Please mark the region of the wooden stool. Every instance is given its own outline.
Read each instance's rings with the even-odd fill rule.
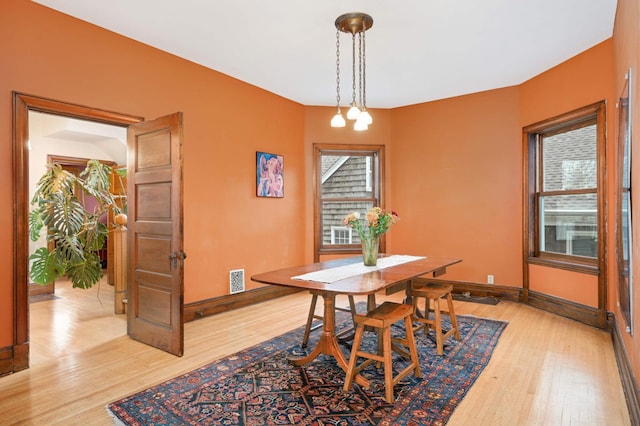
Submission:
[[[315,314],[315,311],[318,298],[318,294],[313,294],[307,321],[305,326],[305,330],[302,343],[302,347],[305,348],[307,345],[310,333],[310,332],[322,327],[322,323],[317,324],[312,327],[312,323],[314,319],[323,320],[323,316]],[[355,301],[353,296],[349,294],[349,308],[335,307],[336,310],[338,310],[351,313],[352,319],[356,313]],[[339,337],[351,331],[351,329],[348,329],[343,332],[339,333],[338,336]]]
[[[416,377],[421,377],[418,356],[413,333],[411,317],[414,309],[412,305],[385,302],[365,315],[356,314],[354,318],[356,329],[353,345],[343,389],[346,393],[350,389],[355,376],[363,369],[374,362],[383,363],[385,380],[385,400],[390,403],[394,403],[393,387],[404,377],[413,370]],[[395,348],[391,341],[403,344],[409,351],[411,364],[393,378],[392,361],[392,350]],[[365,327],[372,327],[378,329],[378,353],[374,354],[362,351],[360,347]],[[391,324],[405,319],[406,339],[391,338]],[[358,357],[368,358],[356,367]],[[403,351],[395,350],[405,358],[407,354]]]
[[[413,321],[419,322],[422,324],[412,330],[415,332],[423,327],[425,334],[428,334],[430,328],[434,329],[436,337],[436,346],[438,355],[442,355],[444,341],[453,334],[456,340],[460,340],[460,337],[451,294],[453,285],[430,283],[414,287],[413,282],[407,291],[407,295],[412,301],[414,309]],[[449,314],[452,327],[450,330],[443,334],[442,330],[441,313]],[[425,308],[424,317],[419,315],[419,311],[417,306],[418,298],[425,298]],[[441,311],[440,300],[446,296],[448,307],[448,311]],[[434,313],[434,319],[430,319],[429,315],[432,310]],[[434,305],[433,309],[429,308],[432,300]]]

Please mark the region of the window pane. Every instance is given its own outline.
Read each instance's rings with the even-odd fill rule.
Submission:
[[[597,142],[596,125],[594,124],[543,138],[542,150],[543,154],[544,191],[570,190],[596,188],[597,184],[596,150]]]
[[[629,256],[631,252],[630,239],[631,241],[631,202],[629,190],[622,189],[622,202],[620,220],[621,218],[621,233],[622,253],[618,254],[621,256],[628,273],[628,266]]]
[[[321,198],[371,198],[373,194],[371,182],[372,168],[372,156],[344,156],[322,155],[321,158],[322,165],[321,184]]]
[[[597,194],[581,194],[578,195],[540,196],[540,251],[597,258]]]
[[[366,211],[373,206],[373,202],[323,202],[322,221],[322,241],[323,245],[328,245],[332,244],[332,227],[334,228],[344,227],[343,218],[350,213],[357,211],[361,213],[361,219],[363,219]],[[356,231],[351,234],[352,244],[360,244],[360,239]],[[344,244],[346,243],[336,241],[334,235],[334,244]]]

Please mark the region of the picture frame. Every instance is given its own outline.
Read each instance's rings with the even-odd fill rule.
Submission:
[[[284,159],[282,155],[258,151],[256,153],[256,195],[259,197],[284,198]]]
[[[632,146],[631,135],[631,69],[629,69],[625,77],[625,83],[617,104],[618,114],[618,185],[617,242],[618,284],[620,309],[625,323],[627,332],[633,335],[633,296],[632,273],[632,256],[631,189],[631,150]]]

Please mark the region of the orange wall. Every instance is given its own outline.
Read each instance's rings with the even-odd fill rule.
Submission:
[[[632,156],[632,189],[632,207],[633,240],[632,253],[632,272],[633,294],[632,303],[636,313],[633,319],[633,336],[626,332],[623,318],[619,308],[616,303],[618,299],[616,267],[615,262],[611,262],[611,268],[613,272],[610,277],[609,293],[610,297],[610,308],[615,313],[617,327],[621,328],[626,353],[631,360],[633,370],[636,378],[640,377],[640,313],[640,249],[640,191],[636,190],[640,187],[640,156],[640,102],[640,56],[639,52],[640,46],[640,6],[638,0],[618,0],[618,4],[614,32],[614,96],[618,96],[622,91],[624,83],[624,76],[628,69],[632,69],[631,77],[632,83],[631,101],[632,121]],[[615,246],[611,246],[611,252],[615,254]]]
[[[538,122],[605,99],[609,100],[607,120],[613,117],[612,112],[615,108],[615,102],[611,105],[613,69],[613,41],[609,39],[603,42],[533,78],[520,85],[521,94],[519,107],[522,127]]]
[[[529,265],[529,272],[530,290],[569,300],[578,303],[595,308],[598,308],[598,277],[593,275],[583,274],[555,268],[551,268],[538,265]]]
[[[521,230],[522,205],[521,184],[521,150],[518,107],[519,93],[517,87],[505,88],[395,109],[392,112],[392,148],[390,158],[391,193],[393,197],[389,206],[399,213],[401,220],[391,232],[393,249],[402,253],[458,257],[462,258],[463,262],[449,269],[444,278],[464,281],[486,283],[488,274],[494,275],[495,284],[520,287],[522,283],[521,249],[522,245]]]
[[[303,106],[221,74],[25,0],[3,0],[0,19],[0,199],[11,200],[12,193],[12,91],[16,91],[128,114],[153,118],[177,111],[184,111],[184,248],[188,255],[185,267],[185,303],[228,294],[229,269],[245,268],[247,289],[255,286],[249,279],[250,275],[269,269],[304,263],[305,222],[300,215],[305,205],[304,121],[305,111]],[[13,211],[3,208],[0,212],[0,336],[0,348],[12,345],[13,331],[13,251]],[[255,151],[273,152],[285,156],[285,197],[281,199],[256,198],[255,193]],[[251,114],[248,122],[243,118],[248,108]]]
[[[615,201],[612,183],[616,175],[612,172],[615,159],[615,141],[614,136],[615,104],[613,97],[613,41],[609,39],[522,84],[520,101],[521,123],[522,127],[606,99],[607,141],[607,173],[609,209],[607,213],[609,219],[615,217]],[[594,307],[598,307],[598,294],[597,277],[589,275],[569,272],[558,269],[537,266],[529,268],[529,289],[534,291],[559,297]],[[613,220],[608,221],[609,248],[615,240],[615,227],[611,227]],[[614,258],[609,250],[609,261],[616,262]]]

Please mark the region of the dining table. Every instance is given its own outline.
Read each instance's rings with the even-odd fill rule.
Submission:
[[[376,307],[370,305],[375,303],[374,294],[382,290],[404,288],[411,283],[412,279],[425,275],[439,276],[445,273],[447,268],[462,261],[458,258],[385,254],[380,254],[376,266],[364,266],[362,255],[307,264],[260,273],[251,276],[251,280],[259,283],[296,288],[321,296],[323,300],[323,330],[315,347],[307,356],[289,359],[292,364],[298,366],[304,365],[314,360],[321,354],[334,357],[341,368],[346,372],[348,363],[340,347],[335,327],[335,301],[337,295],[368,296],[368,310]],[[354,381],[368,388],[370,382],[359,374]]]

